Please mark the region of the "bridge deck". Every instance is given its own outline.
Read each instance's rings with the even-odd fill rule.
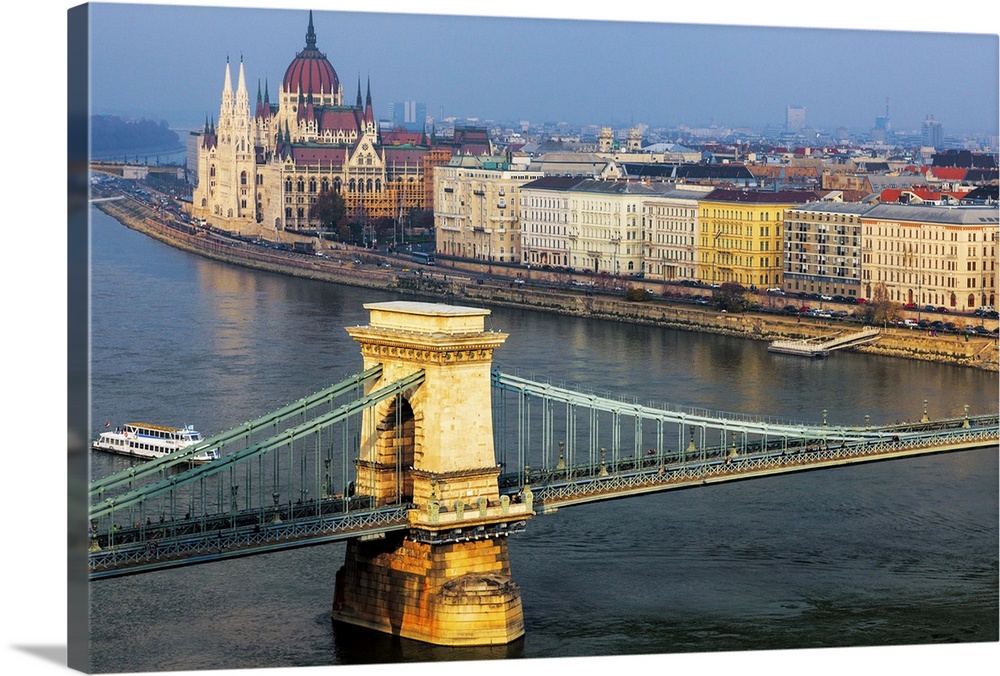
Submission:
[[[525,475],[523,470],[500,476],[501,493],[527,502],[541,515],[571,506],[662,491],[818,469],[931,454],[996,447],[999,433],[995,426],[954,427],[929,433],[911,432],[920,425],[896,427],[903,436],[893,434],[884,439],[829,447],[818,443],[791,448],[778,443],[763,446],[747,454],[732,454],[725,448],[706,449],[695,457],[645,457],[621,460],[611,467],[607,463],[572,466]],[[319,501],[153,524],[138,523],[111,533],[91,534],[90,579],[99,579],[330,542],[355,537],[372,536],[410,528],[409,514],[413,504],[372,507],[367,498],[336,496]],[[477,521],[477,511],[471,505],[451,516],[457,532]],[[513,517],[504,534],[521,531],[524,524]],[[490,533],[464,537],[490,537]]]

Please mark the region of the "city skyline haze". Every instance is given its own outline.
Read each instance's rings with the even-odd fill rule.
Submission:
[[[436,123],[450,118],[579,125],[763,129],[783,125],[787,106],[804,107],[806,128],[866,130],[887,112],[893,131],[918,131],[928,116],[941,123],[946,135],[997,135],[998,39],[993,33],[707,24],[666,21],[655,14],[656,21],[495,17],[448,15],[445,2],[421,7],[426,13],[342,11],[348,4],[327,0],[312,8],[317,44],[339,75],[346,105],[354,102],[359,84],[364,96],[370,83],[376,118],[387,118],[391,102],[421,101]],[[260,6],[155,5],[138,3],[98,3],[91,6],[91,112],[166,121],[174,128],[197,128],[218,115],[227,58],[235,81],[242,59],[252,104],[260,87],[275,103],[285,69],[304,45],[310,9],[276,9]]]

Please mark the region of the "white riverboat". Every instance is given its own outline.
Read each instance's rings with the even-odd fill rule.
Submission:
[[[92,449],[147,460],[156,459],[203,441],[203,436],[191,426],[178,428],[139,422],[133,422],[112,430],[109,423],[105,425],[108,431],[102,432],[92,445]],[[219,458],[218,450],[213,448],[188,459],[191,464],[203,464]]]

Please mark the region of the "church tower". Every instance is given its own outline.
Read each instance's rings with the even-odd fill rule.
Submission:
[[[254,192],[256,178],[256,161],[254,145],[255,129],[249,102],[242,59],[239,66],[237,87],[233,90],[230,66],[227,58],[218,122],[211,133],[204,134],[199,153],[199,184],[193,195],[192,216],[202,218],[214,226],[234,232],[241,232],[256,221],[256,200]]]

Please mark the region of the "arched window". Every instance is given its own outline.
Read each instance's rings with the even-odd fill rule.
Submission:
[[[316,181],[314,177],[309,178],[309,192],[311,193],[315,193],[316,191]]]
[[[285,211],[285,215],[286,219],[291,219],[292,217],[292,208],[290,207],[286,207]]]
[[[356,186],[355,179],[350,179],[349,184],[348,190],[352,193],[356,191]]]
[[[382,188],[381,181],[380,179],[376,179],[375,182],[375,191],[377,192],[381,192]]]
[[[326,177],[324,177],[321,182],[321,192],[325,192],[329,190],[329,179]]]
[[[372,179],[368,178],[367,181],[366,185],[366,189],[367,193],[372,191],[373,183]]]
[[[357,185],[357,191],[360,193],[364,193],[365,189],[364,181],[362,180],[358,180]]]
[[[297,180],[297,192],[304,192],[305,186],[304,178],[300,177]]]
[[[341,179],[338,177],[334,179],[334,190],[338,192],[342,192],[342,186]]]
[[[215,165],[211,165],[210,168],[210,177],[215,177],[216,175],[216,170]]]
[[[971,308],[975,306],[975,295],[971,293],[970,293],[968,297],[967,307]]]
[[[244,186],[247,185],[247,176],[246,171],[242,171],[240,175],[240,184]]]
[[[285,187],[285,191],[287,192],[291,192],[293,188],[292,181],[290,177],[286,178]]]

